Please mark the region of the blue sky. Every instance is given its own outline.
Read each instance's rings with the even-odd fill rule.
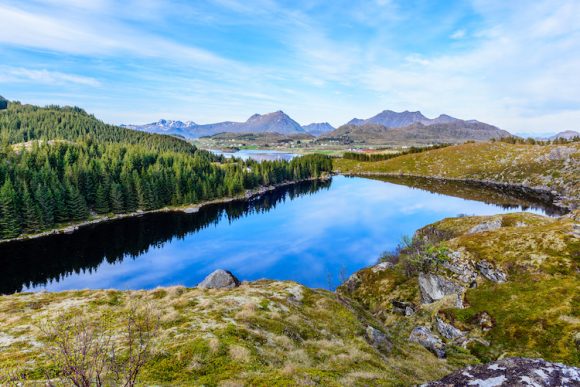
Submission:
[[[110,123],[146,123],[162,118],[188,120],[204,123],[226,120],[245,120],[254,112],[264,113],[281,109],[303,124],[326,121],[338,126],[354,117],[366,118],[384,110],[420,110],[430,118],[444,112],[463,119],[477,118],[517,133],[545,133],[580,128],[580,1],[553,0],[521,1],[483,0],[461,1],[404,1],[386,0],[364,1],[319,0],[297,1],[251,0],[166,1],[154,0],[0,0],[0,95],[29,103],[78,105]]]

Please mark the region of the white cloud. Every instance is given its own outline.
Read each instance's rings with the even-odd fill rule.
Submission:
[[[462,29],[461,29],[454,31],[450,36],[451,39],[455,39],[456,40],[464,38],[466,35],[466,30]]]
[[[0,82],[6,83],[9,82],[31,82],[37,84],[64,85],[70,84],[94,87],[98,87],[102,85],[98,80],[94,78],[59,72],[44,70],[46,69],[39,70],[23,68],[13,68],[5,67],[0,69]]]

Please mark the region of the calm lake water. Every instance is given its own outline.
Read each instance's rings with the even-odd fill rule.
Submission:
[[[394,249],[404,235],[410,235],[420,227],[446,217],[467,214],[483,215],[517,211],[524,209],[537,213],[552,212],[524,199],[510,197],[502,193],[449,184],[389,179],[376,180],[338,176],[324,183],[303,183],[275,191],[248,202],[242,201],[205,207],[195,214],[175,213],[154,214],[83,228],[72,235],[58,235],[36,240],[0,245],[0,293],[27,291],[97,288],[144,289],[174,285],[194,286],[217,267],[230,270],[242,280],[254,280],[262,278],[297,281],[307,286],[328,288],[336,286],[340,275],[349,275],[363,267],[375,263],[381,252]]]
[[[252,159],[258,161],[264,161],[266,160],[271,161],[280,160],[284,160],[288,161],[299,155],[295,154],[271,150],[255,150],[244,149],[234,152],[226,152],[218,150],[211,150],[211,152],[217,155],[222,155],[228,158],[234,157],[244,159],[242,160]]]

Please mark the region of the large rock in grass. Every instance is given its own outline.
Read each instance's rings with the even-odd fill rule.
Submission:
[[[457,297],[456,307],[463,308],[463,294],[465,289],[461,286],[441,276],[430,273],[421,273],[418,278],[419,285],[421,293],[421,301],[424,303],[431,303],[441,299],[448,295],[456,295]]]
[[[427,349],[434,354],[439,358],[443,358],[446,354],[445,349],[445,345],[439,337],[432,333],[432,331],[427,327],[420,326],[414,328],[408,340],[412,342],[418,343]]]
[[[207,289],[229,289],[234,288],[240,285],[240,281],[230,272],[222,269],[218,269],[213,272],[206,277],[199,285],[198,283],[198,288]]]
[[[507,358],[483,365],[471,366],[453,373],[440,380],[422,385],[431,387],[458,386],[538,386],[580,386],[580,368],[572,367],[557,363],[552,363],[539,359],[515,358]]]

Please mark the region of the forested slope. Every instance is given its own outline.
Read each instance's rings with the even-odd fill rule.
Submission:
[[[30,234],[68,222],[82,221],[98,214],[123,213],[194,203],[242,193],[246,189],[288,181],[320,176],[322,172],[331,170],[331,160],[322,156],[310,156],[296,159],[289,162],[281,161],[257,163],[252,161],[226,160],[198,150],[187,142],[173,137],[139,132],[105,124],[78,108],[49,106],[45,108],[12,103],[7,110],[0,113],[0,239],[14,238],[24,233]]]

